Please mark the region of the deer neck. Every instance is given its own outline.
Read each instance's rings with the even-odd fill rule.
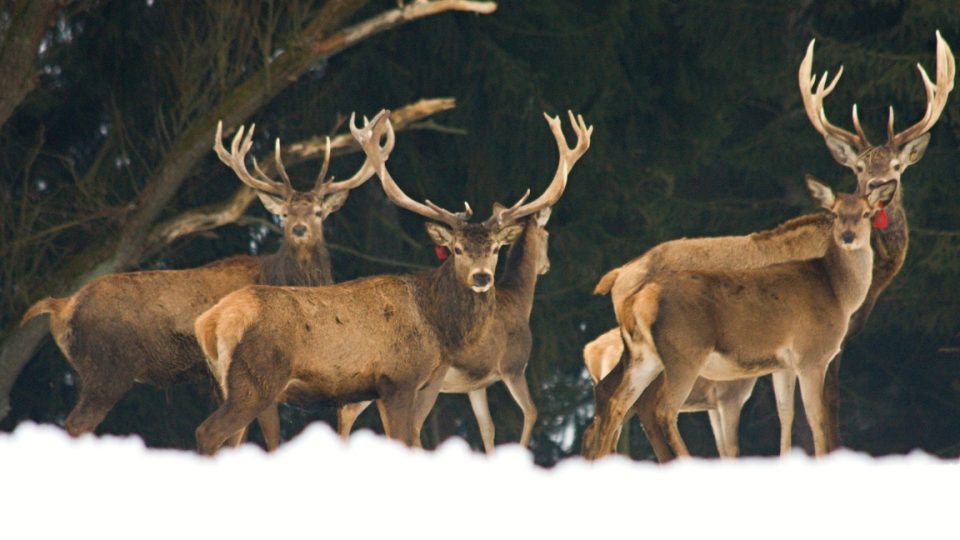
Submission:
[[[497,282],[497,287],[500,291],[501,297],[506,296],[512,298],[526,314],[528,319],[532,308],[536,284],[539,276],[539,254],[541,250],[540,242],[544,241],[543,235],[537,235],[534,230],[535,224],[531,222],[526,227],[520,239],[511,246],[508,252],[501,279]]]
[[[495,286],[483,293],[476,293],[458,281],[454,268],[454,258],[450,257],[439,267],[415,276],[416,297],[419,309],[424,317],[435,330],[444,347],[451,349],[458,349],[473,342],[483,335],[492,317],[496,301]]]
[[[321,241],[311,246],[295,246],[285,241],[278,251],[271,255],[264,257],[262,265],[262,279],[264,284],[282,286],[319,286],[333,283],[330,256],[325,244]]]
[[[835,242],[831,242],[823,259],[828,278],[832,289],[848,317],[861,306],[866,296],[872,280],[874,257],[870,243],[866,242],[863,247],[853,250],[844,250]]]

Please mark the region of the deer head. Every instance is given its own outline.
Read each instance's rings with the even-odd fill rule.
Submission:
[[[343,181],[336,181],[327,175],[331,153],[330,140],[327,136],[323,164],[312,189],[305,191],[296,190],[293,186],[283,164],[279,137],[275,142],[275,165],[283,183],[274,181],[259,167],[256,158],[252,159],[255,173],[251,174],[246,167],[245,158],[251,148],[255,125],[253,123],[248,131],[241,125],[232,141],[229,153],[222,145],[222,120],[217,127],[214,148],[220,160],[231,168],[242,182],[255,190],[258,197],[268,211],[282,218],[285,241],[299,248],[323,244],[323,222],[329,215],[342,207],[348,197],[349,191],[361,185],[377,172],[369,157],[353,177]],[[379,155],[385,160],[394,147],[394,135],[391,131],[385,144],[381,147],[378,139],[375,144]]]
[[[823,106],[823,99],[832,92],[843,72],[842,65],[830,84],[826,86],[827,72],[818,81],[811,73],[815,40],[811,40],[798,73],[800,90],[807,115],[814,127],[824,136],[828,147],[836,160],[854,171],[858,180],[858,191],[864,194],[871,185],[890,180],[899,182],[904,169],[921,159],[930,140],[929,131],[937,121],[945,106],[948,96],[954,85],[955,61],[950,49],[937,30],[937,63],[936,84],[933,84],[922,66],[917,65],[926,90],[927,106],[925,114],[916,124],[896,134],[894,130],[894,111],[890,106],[887,128],[888,141],[880,146],[874,146],[868,140],[860,124],[856,104],[851,111],[856,134],[831,124],[826,117]]]
[[[834,242],[843,250],[854,250],[863,248],[870,238],[872,218],[894,197],[899,180],[891,179],[876,182],[867,188],[867,195],[853,194],[843,194],[835,195],[830,188],[808,175],[806,179],[806,185],[813,199],[830,213],[834,220],[833,230]]]
[[[570,120],[578,139],[575,147],[569,148],[563,133],[559,117],[544,115],[556,140],[560,156],[557,170],[553,179],[543,194],[531,202],[526,202],[530,194],[530,189],[511,207],[495,205],[491,216],[482,223],[468,223],[473,211],[466,202],[464,211],[455,213],[442,208],[428,200],[423,203],[413,200],[400,189],[387,170],[376,145],[383,129],[389,134],[393,131],[389,118],[389,111],[382,111],[363,129],[356,128],[354,116],[350,118],[351,131],[374,164],[387,196],[395,204],[432,220],[425,225],[432,241],[450,250],[453,268],[459,282],[477,293],[483,293],[493,287],[495,270],[500,248],[515,241],[523,232],[524,226],[519,220],[547,209],[558,201],[565,188],[569,171],[589,147],[593,127],[586,126],[583,118],[569,113]]]

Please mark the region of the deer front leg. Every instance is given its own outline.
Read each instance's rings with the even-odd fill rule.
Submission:
[[[337,411],[338,427],[338,433],[343,441],[347,441],[351,432],[353,425],[358,417],[373,401],[362,401],[359,402],[344,404],[338,407]]]
[[[808,420],[814,441],[815,456],[826,455],[829,449],[828,442],[827,409],[823,392],[824,380],[826,372],[826,366],[820,365],[801,370],[798,374],[802,400],[806,416]]]
[[[281,440],[281,432],[278,405],[273,403],[257,416],[257,421],[260,427],[267,451],[273,451],[278,448]]]
[[[484,449],[487,454],[492,454],[494,449],[495,431],[495,427],[491,417],[485,387],[468,392],[468,395],[472,409],[477,420]]]
[[[792,430],[795,412],[794,402],[797,377],[793,371],[778,371],[771,374],[781,429],[780,444],[780,455],[785,456],[790,453],[792,446]]]
[[[530,438],[538,416],[538,411],[532,399],[526,379],[523,372],[515,375],[509,375],[504,378],[504,382],[512,396],[522,410],[524,418],[524,422],[520,440],[520,445],[526,448],[529,446]]]

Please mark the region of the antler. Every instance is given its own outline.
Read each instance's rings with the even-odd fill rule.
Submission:
[[[888,133],[889,144],[901,145],[929,131],[937,121],[944,110],[948,95],[954,87],[955,69],[955,59],[948,45],[937,30],[936,34],[937,46],[937,81],[935,86],[931,81],[921,64],[916,64],[921,76],[926,90],[927,105],[926,112],[919,122],[899,133],[895,134],[893,129],[894,119],[893,107],[889,108]]]
[[[340,191],[353,189],[361,185],[371,178],[377,171],[378,167],[377,163],[385,163],[393,149],[395,144],[395,133],[391,124],[380,129],[376,137],[371,139],[372,143],[371,151],[375,147],[378,158],[376,162],[372,160],[369,152],[361,168],[351,178],[334,183],[333,177],[324,180],[328,167],[330,152],[330,140],[327,136],[324,164],[313,190],[318,193],[328,194]],[[385,112],[388,116],[389,111],[381,111],[373,120],[372,124],[377,124],[378,120]],[[382,147],[378,144],[386,131],[386,140]],[[372,125],[365,119],[365,129]],[[355,129],[351,115],[351,132]]]
[[[825,114],[823,107],[823,99],[832,92],[843,73],[843,65],[839,68],[838,72],[829,85],[825,87],[828,75],[826,70],[818,84],[815,76],[811,74],[815,39],[812,39],[808,46],[807,52],[800,66],[798,74],[799,84],[802,98],[807,115],[814,127],[824,136],[832,136],[846,141],[860,150],[871,146],[860,125],[856,105],[853,105],[852,112],[853,122],[857,135],[830,123]],[[811,89],[815,84],[817,88],[816,93],[811,93]]]
[[[544,112],[544,115],[556,140],[559,153],[559,161],[557,170],[552,181],[543,194],[532,202],[524,204],[530,193],[529,188],[518,202],[511,207],[498,209],[484,224],[491,225],[495,223],[499,226],[537,212],[546,207],[551,206],[557,202],[565,189],[569,172],[575,164],[589,148],[593,127],[586,125],[582,115],[574,115],[572,111],[568,111],[569,118],[573,128],[577,135],[577,143],[573,148],[569,148],[562,129],[562,124],[558,116],[552,118]]]
[[[280,159],[279,138],[276,142],[276,158],[278,170],[284,180],[283,184],[271,180],[259,167],[254,157],[253,159],[254,168],[259,178],[251,174],[247,169],[245,163],[245,158],[251,147],[255,124],[251,124],[249,131],[245,132],[244,126],[239,127],[236,134],[231,143],[231,151],[228,153],[222,144],[222,121],[218,121],[214,144],[214,149],[221,161],[232,169],[241,181],[253,189],[285,198],[289,197],[294,191]]]
[[[459,213],[450,212],[427,200],[423,203],[419,203],[408,196],[399,188],[385,166],[385,158],[379,151],[379,140],[385,131],[388,138],[388,145],[392,145],[394,134],[392,125],[389,118],[390,112],[383,109],[372,121],[365,121],[363,128],[357,128],[355,121],[355,114],[351,114],[350,121],[350,130],[366,154],[371,167],[375,169],[381,180],[382,185],[389,199],[396,205],[421,215],[429,219],[445,223],[456,228],[460,227],[472,216],[472,209],[465,202],[465,212]]]

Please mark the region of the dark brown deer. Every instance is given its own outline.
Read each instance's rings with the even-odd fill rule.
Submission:
[[[343,403],[376,399],[387,436],[417,446],[420,424],[436,399],[454,355],[480,341],[491,329],[497,304],[494,274],[500,247],[515,241],[525,230],[520,220],[555,204],[564,191],[573,156],[579,157],[588,146],[591,129],[585,126],[581,117],[574,125],[578,138],[577,147],[569,150],[563,140],[558,168],[546,192],[528,204],[529,191],[511,208],[495,207],[492,217],[480,224],[467,223],[472,211],[453,213],[427,201],[423,204],[408,197],[392,178],[375,148],[383,130],[393,130],[385,111],[368,127],[360,131],[351,123],[351,130],[375,165],[386,194],[395,204],[430,219],[425,226],[431,239],[452,253],[440,267],[412,275],[371,277],[321,288],[250,286],[230,294],[196,320],[196,334],[226,398],[222,406],[196,429],[200,452],[211,455],[232,435],[277,401],[332,401]],[[559,134],[559,119],[551,119],[551,125]]]
[[[823,136],[835,159],[856,172],[858,192],[864,193],[873,185],[886,180],[895,180],[898,185],[895,195],[883,211],[871,238],[875,256],[874,274],[866,300],[851,321],[848,336],[861,330],[877,299],[903,266],[908,244],[908,227],[899,184],[904,170],[921,159],[930,139],[929,131],[941,115],[954,84],[955,62],[952,51],[937,32],[937,83],[932,82],[922,67],[918,65],[927,96],[926,112],[920,121],[900,133],[894,133],[892,107],[888,119],[888,141],[882,146],[872,146],[863,132],[854,105],[853,118],[856,134],[839,128],[828,121],[823,109],[823,100],[836,86],[842,71],[826,86],[826,73],[818,83],[811,74],[814,42],[810,43],[798,73],[799,84],[806,112],[812,124]],[[656,246],[640,257],[607,273],[596,286],[595,293],[610,295],[619,322],[622,303],[640,288],[650,276],[665,270],[709,270],[755,268],[777,263],[822,256],[829,242],[831,226],[828,217],[822,213],[797,217],[772,230],[741,236],[673,240]],[[831,365],[826,379],[828,444],[831,450],[839,445],[838,401],[839,397],[838,377],[840,363],[838,358]]]
[[[613,451],[623,417],[651,381],[662,371],[664,384],[654,398],[657,437],[665,437],[676,456],[689,455],[677,429],[677,415],[699,376],[714,380],[746,379],[778,371],[793,372],[799,379],[804,407],[813,435],[816,455],[828,452],[823,385],[828,365],[838,352],[853,313],[864,303],[873,273],[873,251],[870,243],[871,221],[896,193],[898,182],[892,179],[872,185],[865,195],[845,194],[835,197],[830,189],[808,177],[807,184],[813,198],[828,210],[832,225],[832,238],[824,257],[747,270],[666,272],[653,277],[623,304],[621,332],[628,352],[621,364],[597,386],[597,415],[584,437],[585,456],[598,457]]]
[[[221,144],[222,124],[218,124],[214,148],[222,161],[230,166],[243,183],[254,189],[266,208],[284,220],[283,244],[275,254],[264,256],[237,256],[192,269],[146,271],[110,274],[92,281],[67,298],[47,298],[34,304],[24,315],[21,325],[41,313],[50,313],[50,329],[60,349],[79,377],[80,399],[66,420],[66,430],[74,436],[93,431],[113,406],[137,381],[162,387],[183,380],[209,380],[202,353],[194,338],[194,320],[227,293],[255,283],[318,285],[332,282],[330,260],[323,234],[323,221],[343,205],[349,192],[375,175],[375,168],[368,159],[353,177],[337,183],[326,177],[331,152],[328,143],[320,175],[311,191],[294,190],[280,158],[279,138],[276,147],[276,165],[284,182],[272,181],[254,162],[255,174],[248,172],[244,160],[252,145],[253,127],[244,135],[243,126],[236,132],[229,154]],[[268,448],[279,445],[279,422],[274,408],[259,419]],[[392,149],[394,141],[391,136],[382,150],[384,160]]]
[[[504,382],[511,395],[523,411],[524,422],[520,440],[521,446],[527,446],[537,417],[537,411],[524,376],[532,348],[532,335],[529,324],[537,278],[549,270],[548,244],[549,234],[545,227],[552,209],[548,207],[527,218],[523,234],[509,249],[502,276],[496,283],[497,295],[493,321],[489,330],[481,340],[451,356],[451,369],[447,372],[441,389],[442,393],[466,393],[477,421],[485,451],[490,454],[494,451],[495,426],[490,413],[486,392],[487,387],[500,380]],[[371,404],[371,400],[343,405],[338,413],[339,431],[342,438],[347,439],[357,416]],[[559,145],[564,144],[558,123],[554,131]],[[570,156],[571,164],[578,156]]]

